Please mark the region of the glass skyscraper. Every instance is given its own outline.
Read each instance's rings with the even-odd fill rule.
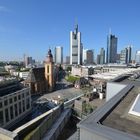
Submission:
[[[117,37],[114,36],[116,35],[109,34],[107,38],[107,50],[106,59],[106,63],[116,63],[117,51],[117,39],[118,41]]]

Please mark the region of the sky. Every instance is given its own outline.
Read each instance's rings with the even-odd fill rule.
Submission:
[[[25,54],[31,56],[37,60],[41,61],[45,59],[49,47],[53,50],[55,46],[63,46],[64,50],[64,56],[69,55],[70,47],[70,31],[74,29],[75,22],[77,21],[79,28],[79,30],[82,34],[82,42],[85,49],[94,49],[96,55],[99,53],[101,47],[106,49],[107,45],[107,35],[109,31],[109,28],[111,28],[111,32],[118,37],[118,53],[130,43],[133,47],[133,54],[138,50],[140,50],[140,0],[0,0],[0,60],[23,60],[23,55]]]

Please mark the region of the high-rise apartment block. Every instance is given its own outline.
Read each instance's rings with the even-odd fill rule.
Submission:
[[[74,31],[71,31],[70,34],[70,64],[76,64],[81,65],[82,63],[83,48],[83,46],[81,42],[81,34],[82,33],[78,32],[78,25],[76,25]]]
[[[62,46],[59,46],[55,47],[55,63],[58,64],[62,64],[63,62],[63,47]]]
[[[106,63],[116,63],[117,51],[117,40],[118,40],[116,36],[111,34],[109,34],[107,38],[107,50],[106,59]]]

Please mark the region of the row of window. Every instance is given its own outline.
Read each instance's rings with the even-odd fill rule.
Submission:
[[[22,95],[14,96],[14,98],[10,97],[12,98],[9,98],[9,104],[11,104],[18,101],[19,100],[23,99],[24,97],[25,99],[25,94],[20,94]],[[6,100],[4,100],[4,106],[7,106],[8,104],[8,99]],[[0,108],[4,107],[3,106],[1,101],[0,104]],[[27,97],[29,94],[29,92],[27,92],[26,95]],[[21,97],[22,97],[22,98],[21,99]]]
[[[72,54],[72,56],[78,56],[78,54]]]
[[[10,115],[8,112],[8,108],[5,109],[5,111],[0,111],[0,125],[3,125],[3,113],[5,113],[5,118],[6,122],[9,122],[10,120],[11,118],[11,120],[14,119],[14,114],[15,116],[16,117],[22,113],[25,112],[25,109],[29,109],[30,107],[30,98],[27,98],[26,100],[26,104],[25,106],[25,101],[24,100],[18,103],[19,104],[15,104],[12,106],[10,106],[9,110],[10,108]]]

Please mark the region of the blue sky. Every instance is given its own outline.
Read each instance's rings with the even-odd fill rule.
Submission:
[[[96,54],[98,53],[100,48],[103,47],[106,49],[107,35],[110,27],[112,30],[112,34],[115,34],[118,38],[118,52],[122,49],[129,44],[133,44],[133,54],[136,50],[140,50],[140,0],[0,0],[0,60],[23,60],[23,54],[29,55],[38,60],[44,60],[49,47],[53,49],[56,45],[62,45],[64,48],[64,56],[69,55],[69,33],[74,27],[75,19],[77,19],[79,25],[79,29],[82,34],[82,41],[84,48],[89,49],[94,49]]]

